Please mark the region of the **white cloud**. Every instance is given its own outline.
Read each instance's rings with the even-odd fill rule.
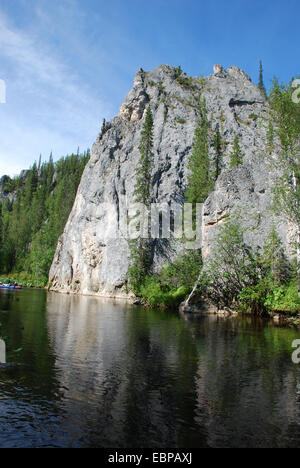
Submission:
[[[0,106],[0,175],[5,172],[11,174],[27,167],[41,152],[47,158],[51,150],[58,156],[75,151],[79,144],[83,150],[95,139],[101,123],[100,118],[109,114],[109,106],[99,99],[98,94],[83,83],[79,75],[58,56],[53,46],[41,40],[38,31],[30,33],[18,30],[11,25],[7,17],[0,10],[0,58],[7,87],[7,103]]]

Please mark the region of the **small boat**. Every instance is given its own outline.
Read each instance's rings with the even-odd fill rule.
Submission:
[[[13,290],[19,290],[23,288],[21,286],[17,286],[4,284],[0,284],[0,289]]]

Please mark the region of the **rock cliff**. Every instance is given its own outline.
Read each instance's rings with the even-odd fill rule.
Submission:
[[[134,84],[121,107],[118,116],[106,124],[92,148],[90,160],[85,169],[73,208],[63,234],[59,240],[49,279],[53,290],[57,291],[120,297],[128,295],[126,284],[129,249],[125,237],[114,238],[113,232],[116,215],[119,220],[124,200],[128,203],[133,202],[135,171],[140,156],[139,147],[145,110],[150,104],[154,120],[154,137],[153,141],[154,163],[152,191],[152,200],[158,203],[183,203],[187,180],[188,162],[192,149],[195,126],[199,118],[198,111],[199,100],[205,98],[212,131],[218,126],[224,143],[224,167],[212,192],[205,203],[203,211],[202,248],[204,257],[208,256],[219,227],[227,216],[238,208],[243,210],[245,223],[257,223],[257,231],[249,230],[247,241],[252,245],[261,245],[269,232],[273,216],[270,210],[271,191],[276,175],[270,168],[265,157],[267,144],[266,133],[268,105],[264,97],[245,72],[234,66],[225,71],[221,65],[214,66],[214,74],[205,78],[189,77],[172,67],[163,65],[150,72],[138,71],[134,79]],[[175,257],[182,248],[180,243],[162,239],[155,241],[153,260],[155,268]],[[241,149],[244,154],[244,164],[229,170],[229,158],[235,135],[239,135]],[[275,220],[288,252],[293,235],[293,228],[282,220]],[[104,210],[104,204],[110,204],[111,210]],[[211,158],[214,159],[214,149],[211,145]]]

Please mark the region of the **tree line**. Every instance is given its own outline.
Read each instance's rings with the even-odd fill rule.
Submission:
[[[36,162],[25,175],[7,179],[2,190],[6,195],[0,203],[0,274],[5,275],[19,277],[29,284],[38,285],[43,285],[47,283],[49,270],[52,262],[59,237],[63,231],[74,202],[77,190],[82,174],[90,156],[89,150],[81,154],[79,153],[64,157],[54,162],[51,154],[48,162]]]

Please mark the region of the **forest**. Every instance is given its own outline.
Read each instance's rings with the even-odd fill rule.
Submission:
[[[0,202],[0,270],[2,282],[8,279],[20,281],[23,285],[44,287],[47,283],[49,271],[53,258],[59,237],[62,233],[73,205],[84,168],[90,157],[90,153],[88,149],[83,154],[78,153],[63,157],[55,163],[51,154],[48,162],[35,162],[28,171],[23,171],[21,175],[13,178],[5,177]]]

